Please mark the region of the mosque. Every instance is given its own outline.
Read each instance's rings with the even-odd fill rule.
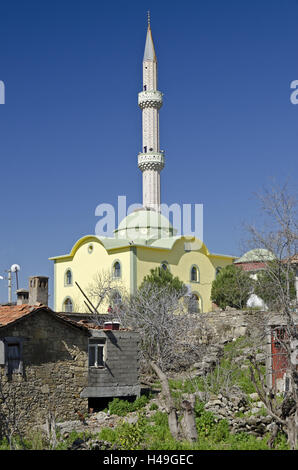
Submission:
[[[160,150],[159,133],[159,111],[163,103],[163,95],[157,88],[157,61],[149,18],[143,61],[143,89],[138,95],[138,104],[142,111],[142,150],[138,155],[138,167],[142,173],[142,208],[134,211],[122,220],[114,232],[113,238],[94,235],[87,235],[79,239],[68,254],[50,258],[54,263],[54,311],[84,312],[84,299],[76,284],[78,284],[84,292],[96,274],[102,271],[110,273],[126,292],[134,294],[144,278],[153,268],[160,267],[168,270],[187,285],[189,294],[193,298],[192,309],[197,312],[208,312],[212,310],[212,303],[210,297],[212,282],[221,268],[233,263],[236,257],[226,255],[210,253],[206,245],[198,239],[184,235],[177,235],[177,230],[161,212],[161,187],[160,176],[165,164],[165,152]],[[121,292],[115,288],[113,303],[121,302]]]

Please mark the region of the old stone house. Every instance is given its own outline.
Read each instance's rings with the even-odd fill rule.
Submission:
[[[104,397],[139,395],[140,389],[138,378],[138,337],[136,333],[128,330],[112,330],[93,325],[75,322],[41,304],[33,306],[25,304],[22,305],[0,306],[0,389],[16,403],[17,413],[23,414],[22,427],[43,422],[50,410],[55,412],[57,420],[78,419],[78,413],[86,414],[90,406],[94,407],[94,401]]]

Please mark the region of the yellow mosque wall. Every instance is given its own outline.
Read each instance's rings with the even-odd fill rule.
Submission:
[[[216,268],[232,264],[234,258],[224,255],[218,255],[210,254],[204,243],[199,250],[186,252],[184,247],[185,239],[182,237],[175,242],[170,250],[136,245],[133,250],[131,246],[107,250],[97,237],[87,236],[77,242],[70,253],[64,256],[54,258],[54,310],[63,312],[65,299],[70,298],[73,304],[73,311],[84,312],[88,311],[84,303],[84,298],[75,283],[75,280],[87,294],[89,287],[97,273],[107,272],[112,274],[112,268],[115,261],[119,261],[121,266],[121,278],[114,287],[121,291],[130,293],[142,283],[143,279],[151,270],[166,262],[172,274],[191,287],[191,291],[199,297],[201,310],[207,312],[212,310],[212,304],[210,297],[212,282],[215,278]],[[199,281],[191,281],[191,269],[194,264],[199,269]],[[72,276],[72,285],[67,285],[65,281],[66,270],[71,270]],[[106,313],[108,305],[107,301],[99,309],[101,313]]]
[[[76,280],[86,294],[91,283],[94,283],[94,278],[97,273],[112,272],[112,266],[115,261],[119,260],[121,264],[121,284],[125,290],[129,290],[130,286],[130,254],[128,249],[119,249],[108,252],[98,239],[90,237],[84,240],[71,256],[66,255],[55,259],[54,270],[54,307],[55,311],[63,311],[63,306],[66,299],[70,297],[73,303],[73,311],[85,312],[88,311],[84,303],[84,297],[75,283]],[[72,285],[66,285],[65,280],[65,274],[70,268],[72,275]],[[101,308],[105,314],[108,307],[105,302]]]

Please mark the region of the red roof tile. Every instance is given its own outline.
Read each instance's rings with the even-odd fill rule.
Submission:
[[[78,323],[70,320],[66,318],[61,315],[54,312],[47,306],[43,304],[39,303],[40,304],[32,305],[25,304],[19,305],[6,305],[0,306],[0,328],[8,325],[23,318],[36,311],[41,310],[46,311],[51,314],[55,317],[69,324],[73,325],[82,329],[84,325],[78,325]]]
[[[30,305],[24,304],[22,305],[10,305],[0,306],[0,327],[5,326],[16,321],[17,320],[29,314],[33,311],[39,309],[42,307],[48,308],[41,304],[32,306]]]
[[[8,325],[30,314],[35,311],[42,309],[47,311],[58,319],[60,319],[67,323],[72,325],[83,330],[96,329],[107,331],[104,326],[98,325],[94,323],[85,323],[83,320],[79,321],[71,320],[61,313],[57,313],[51,310],[48,306],[41,304],[33,305],[24,304],[22,305],[4,305],[0,306],[0,328]],[[127,330],[126,328],[120,329],[123,330]]]

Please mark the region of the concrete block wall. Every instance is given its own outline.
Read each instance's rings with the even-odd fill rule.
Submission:
[[[89,368],[88,379],[88,388],[84,390],[82,396],[97,397],[139,395],[139,362],[138,351],[139,337],[137,333],[129,331],[116,331],[114,330],[105,332],[96,330],[97,338],[106,340],[106,356],[104,368]]]

